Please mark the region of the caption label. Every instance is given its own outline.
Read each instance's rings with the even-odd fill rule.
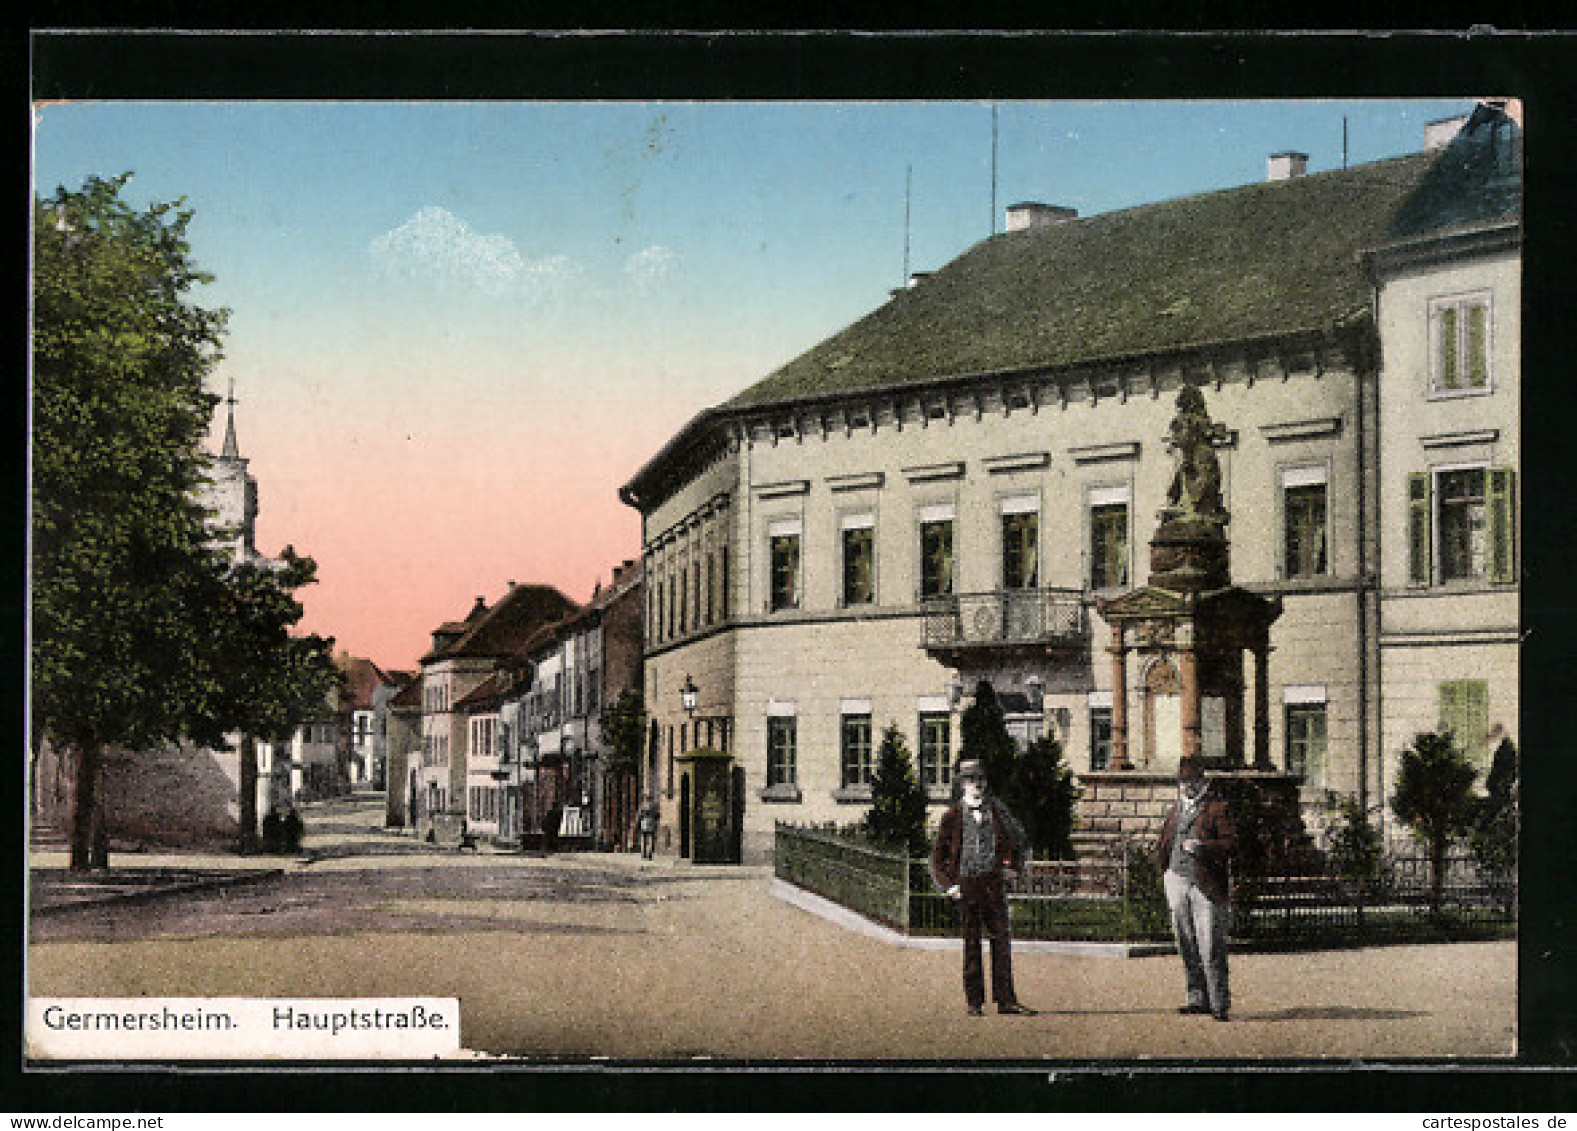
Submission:
[[[458,998],[291,999],[239,998],[31,998],[28,1003],[25,1050],[31,1058],[79,1060],[431,1059],[456,1055],[460,1049],[460,1014]]]

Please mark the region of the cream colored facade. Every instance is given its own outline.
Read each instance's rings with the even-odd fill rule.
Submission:
[[[1511,134],[1501,111],[1485,104],[1403,207],[1430,205],[1409,243],[1398,215],[1328,270],[1355,285],[1319,330],[1302,324],[1099,359],[904,378],[881,368],[910,349],[902,297],[806,355],[743,396],[693,419],[621,492],[642,514],[647,587],[646,703],[651,723],[644,793],[662,802],[664,849],[684,851],[679,825],[687,751],[720,746],[745,773],[744,858],[768,857],[775,821],[851,823],[867,812],[869,791],[845,762],[845,738],[869,723],[870,758],[888,724],[897,724],[919,766],[922,729],[934,739],[945,715],[945,753],[957,759],[960,715],[978,679],[990,679],[1018,735],[1055,734],[1076,773],[1102,769],[1113,699],[1110,635],[1094,601],[1147,583],[1150,540],[1175,469],[1166,441],[1181,387],[1199,386],[1215,425],[1234,584],[1283,603],[1270,632],[1267,717],[1272,768],[1300,777],[1306,819],[1317,826],[1334,794],[1353,796],[1383,822],[1399,752],[1418,731],[1471,724],[1478,757],[1516,729],[1516,514],[1519,252],[1506,204],[1474,184],[1437,191],[1441,178],[1483,172],[1475,153]],[[1139,771],[1175,768],[1180,722],[1163,667],[1127,664],[1131,755]],[[982,264],[1018,264],[1008,243],[949,264],[953,289],[1002,285]],[[923,579],[927,523],[947,525],[946,583]],[[1207,291],[1125,315],[1160,326]],[[1204,703],[1205,751],[1221,748],[1221,701]],[[863,345],[883,378],[838,380],[840,366],[860,367]],[[1211,279],[1225,294],[1257,294],[1239,273]],[[924,776],[936,815],[948,794],[946,775]],[[1447,375],[1435,374],[1443,334],[1458,343]],[[1267,270],[1281,249],[1264,248],[1243,271]],[[1025,244],[1025,272],[1051,263]],[[1311,208],[1298,235],[1328,219]],[[1498,223],[1461,221],[1477,207]],[[693,710],[680,700],[687,681],[697,692]],[[1292,296],[1302,281],[1276,276]]]
[[[413,817],[413,826],[419,829],[426,827],[434,814],[447,813],[464,816],[466,811],[468,778],[467,764],[469,715],[455,707],[459,700],[477,688],[492,672],[492,661],[475,657],[443,658],[423,667],[423,703],[420,764],[417,776],[419,814]]]
[[[956,757],[959,715],[977,678],[987,676],[997,691],[1041,698],[1033,725],[1057,734],[1075,771],[1092,769],[1092,712],[1110,704],[1107,630],[1091,608],[1091,509],[1098,502],[1126,506],[1126,584],[1141,585],[1148,574],[1148,544],[1174,468],[1164,443],[1180,383],[1204,375],[1208,407],[1229,432],[1220,450],[1236,583],[1285,599],[1273,636],[1271,733],[1276,765],[1285,765],[1284,702],[1324,704],[1328,760],[1308,774],[1308,801],[1370,788],[1361,751],[1374,717],[1360,680],[1373,622],[1359,578],[1375,550],[1361,542],[1359,500],[1373,494],[1373,455],[1364,455],[1362,414],[1372,413],[1374,376],[1340,349],[1309,349],[1291,342],[1281,355],[1218,360],[1207,372],[1183,365],[909,395],[754,413],[720,426],[724,453],[645,517],[648,600],[647,703],[657,729],[656,788],[665,802],[680,793],[675,758],[727,727],[729,750],[746,770],[745,847],[747,859],[768,853],[774,820],[849,822],[864,814],[869,790],[844,788],[840,758],[841,716],[869,711],[874,743],[895,722],[918,758],[920,713],[949,711],[951,754]],[[919,596],[922,515],[952,515],[956,594],[991,594],[1003,589],[1002,515],[1027,508],[1038,514],[1039,585],[1066,592],[1085,628],[1073,645],[1039,662],[994,664],[984,651],[970,664],[959,696],[952,669],[924,648],[925,610]],[[1327,566],[1318,577],[1284,578],[1283,484],[1292,473],[1325,485]],[[874,527],[875,600],[852,608],[842,602],[840,533],[851,518]],[[774,531],[798,531],[802,561],[798,608],[771,609],[770,542]],[[796,719],[796,790],[767,790],[767,719],[789,715]],[[705,624],[705,554],[707,546],[728,546],[728,619]],[[1135,756],[1163,769],[1176,762],[1163,737],[1149,744],[1136,739]],[[683,711],[678,692],[688,676],[699,693],[693,717]],[[702,623],[695,622],[694,564],[702,561]],[[1145,671],[1133,664],[1129,699],[1137,703]],[[682,591],[688,576],[692,590],[681,611],[665,593]]]
[[[1383,352],[1381,522],[1387,535],[1381,562],[1383,739],[1386,779],[1394,778],[1398,753],[1420,732],[1451,726],[1484,772],[1501,736],[1517,737],[1518,729],[1518,483],[1520,414],[1520,239],[1515,226],[1502,225],[1387,249],[1379,258],[1378,314]],[[1442,308],[1479,305],[1485,312],[1487,371],[1482,385],[1474,385],[1464,370],[1459,388],[1446,388],[1441,371]],[[1466,471],[1468,483],[1493,476],[1506,491],[1504,503],[1489,489],[1482,501],[1462,503],[1469,527],[1467,553],[1453,552],[1446,477]],[[1427,560],[1414,561],[1414,532],[1427,535]],[[1428,492],[1409,494],[1422,479]],[[1414,525],[1427,514],[1427,530]]]

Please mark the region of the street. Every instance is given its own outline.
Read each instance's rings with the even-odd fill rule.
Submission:
[[[249,857],[247,866],[284,865],[283,875],[260,882],[34,916],[28,960],[29,992],[49,996],[458,997],[462,1006],[462,1045],[478,1053],[510,1057],[635,1060],[1022,1060],[1499,1057],[1515,1052],[1516,946],[1513,941],[1234,955],[1234,1020],[1177,1016],[1183,977],[1176,957],[1109,958],[1026,951],[1014,956],[1020,997],[1043,1012],[1033,1017],[965,1016],[957,949],[910,949],[858,934],[773,897],[765,868],[694,867],[622,853],[560,856],[441,852],[379,827],[382,799],[365,794],[307,808],[306,860]],[[124,855],[113,861],[119,869],[171,861]],[[238,858],[204,857],[187,866],[236,867]]]

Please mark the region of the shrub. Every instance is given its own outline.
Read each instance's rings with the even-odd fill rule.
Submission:
[[[1384,844],[1380,833],[1356,798],[1350,795],[1342,795],[1333,800],[1330,807],[1333,815],[1327,835],[1327,853],[1331,870],[1360,902],[1376,897],[1385,885]]]

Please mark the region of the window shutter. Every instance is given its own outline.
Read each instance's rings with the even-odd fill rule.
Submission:
[[[1440,387],[1449,390],[1457,388],[1458,384],[1459,356],[1458,311],[1455,307],[1447,306],[1440,311],[1439,349],[1439,367]]]
[[[1487,384],[1488,367],[1487,348],[1487,328],[1488,306],[1482,303],[1476,303],[1467,309],[1468,320],[1467,335],[1467,378],[1470,388],[1484,388]]]
[[[1515,535],[1516,513],[1514,497],[1514,470],[1507,468],[1489,468],[1487,475],[1487,506],[1491,556],[1490,569],[1491,581],[1498,583],[1513,583],[1516,579],[1516,556]]]
[[[1428,585],[1431,578],[1431,541],[1430,486],[1428,473],[1417,473],[1408,476],[1409,571],[1409,579],[1413,584]]]

